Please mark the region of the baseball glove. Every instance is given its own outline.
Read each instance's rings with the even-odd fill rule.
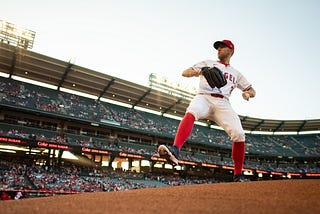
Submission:
[[[226,85],[227,83],[227,81],[222,72],[219,68],[215,67],[209,68],[211,67],[204,67],[200,70],[202,70],[202,74],[206,79],[209,85],[213,88],[215,87],[220,88]]]

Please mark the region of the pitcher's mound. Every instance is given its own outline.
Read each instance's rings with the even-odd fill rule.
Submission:
[[[7,201],[0,201],[1,213],[78,213],[122,213],[120,214],[133,213],[141,214],[148,213],[189,214],[209,213],[207,214],[218,213],[278,213],[320,213],[320,180],[313,179],[305,180],[287,180],[265,181],[242,183],[224,183],[183,186],[152,188],[114,192],[83,193],[71,195],[57,196],[42,198],[35,198]]]

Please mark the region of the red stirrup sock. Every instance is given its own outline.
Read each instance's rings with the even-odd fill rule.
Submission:
[[[178,147],[179,151],[187,139],[190,135],[192,131],[194,124],[195,118],[192,114],[187,112],[183,118],[180,123],[175,137],[174,144],[174,145]]]
[[[245,142],[233,142],[232,147],[232,157],[234,164],[234,175],[241,174],[242,174],[243,164],[244,164],[245,148]]]

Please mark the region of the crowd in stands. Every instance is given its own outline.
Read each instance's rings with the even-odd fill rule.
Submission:
[[[101,169],[85,167],[81,167],[73,165],[54,167],[55,166],[37,165],[34,162],[20,159],[18,160],[11,159],[11,160],[0,159],[0,184],[1,200],[8,200],[15,198],[6,194],[6,192],[13,191],[21,197],[21,192],[25,194],[29,192],[40,192],[56,194],[61,193],[101,192],[121,191],[151,187],[186,185],[206,183],[213,183],[222,182],[212,178],[199,178],[195,176],[188,178],[182,178],[177,175],[159,175],[138,173],[133,171],[127,171],[108,169]]]
[[[189,176],[182,176],[178,174],[166,174],[140,173],[133,171],[124,171],[120,169],[80,167],[72,164],[64,165],[56,165],[50,166],[37,164],[33,159],[5,158],[0,158],[0,200],[14,200],[31,197],[39,196],[39,193],[50,195],[65,194],[70,194],[86,192],[100,192],[123,191],[135,189],[147,188],[151,187],[154,188],[166,186],[175,186],[199,184],[210,184],[214,183],[225,182],[224,180],[216,179],[212,176],[205,177]],[[270,169],[276,172],[279,171],[283,172],[285,168],[290,172],[296,167],[285,164],[280,164],[276,167],[274,164],[269,164]],[[319,169],[309,164],[310,168],[306,170],[319,173]]]
[[[156,135],[173,138],[180,121],[140,111],[110,104],[68,93],[54,90],[17,81],[10,79],[0,77],[3,80],[0,84],[0,103],[13,106],[52,113],[94,122],[108,121],[112,121],[124,127],[141,132],[142,131]],[[62,137],[57,131],[57,127],[35,127],[26,121],[25,124],[0,124],[0,136],[27,138],[33,137],[37,140],[69,145],[76,145],[93,148],[104,149],[112,151],[118,151],[151,156],[157,155],[154,146],[142,145],[136,144],[117,139],[109,138],[102,138],[83,135],[80,133],[69,133]],[[316,157],[320,157],[320,135],[298,136],[281,136],[257,135],[247,134],[247,140],[246,153],[269,156]],[[228,136],[222,131],[196,125],[194,128],[190,137],[190,142],[206,145],[212,145],[223,148],[231,149],[231,143]],[[307,164],[303,165],[295,165],[288,167],[273,163],[261,163],[258,161],[246,162],[245,166],[252,169],[269,170],[285,172],[291,171],[298,172],[319,172],[319,166]],[[232,166],[233,164],[231,158],[221,158],[218,154],[214,155],[210,155],[181,151],[181,159],[189,161],[210,163],[219,165]],[[72,187],[73,183],[68,186]]]
[[[100,122],[104,120],[118,122],[121,126],[140,131],[146,131],[161,136],[165,136],[173,138],[178,127],[179,121],[172,119],[136,110],[110,104],[68,93],[29,84],[13,80],[0,77],[3,79],[0,86],[0,101],[1,103],[45,111],[91,121]],[[278,156],[320,156],[320,136],[318,135],[311,140],[307,137],[295,136],[275,136],[253,135],[247,135],[247,146],[246,148],[248,153]],[[231,143],[227,135],[222,131],[196,125],[190,137],[190,141],[202,144],[219,146],[225,148],[231,148]],[[72,139],[61,138],[54,136],[62,143],[71,143]],[[91,142],[86,143],[91,144]]]
[[[151,156],[158,156],[155,146],[139,145],[139,143],[127,142],[119,141],[118,139],[106,138],[96,138],[81,136],[84,138],[78,137],[76,141],[77,141],[79,146],[87,146],[92,148],[105,149],[109,151],[123,152],[127,153]],[[250,160],[252,161],[245,161],[244,167],[248,169],[257,170],[273,171],[287,173],[285,172],[300,173],[320,173],[320,167],[316,164],[309,163],[305,164],[296,164],[292,165],[284,164],[282,166],[276,163],[272,163]],[[198,163],[204,163],[213,164],[221,166],[233,166],[233,160],[229,157],[225,157],[221,158],[218,153],[214,155],[210,154],[210,155],[181,151],[180,156],[180,160],[190,161]],[[0,136],[12,136],[19,137],[28,138],[29,134],[26,132],[21,133],[13,128],[8,131],[4,131],[2,126],[0,124]],[[61,143],[60,141],[56,141],[55,142],[53,138],[47,139],[44,135],[40,135],[42,140],[47,140],[48,142]]]

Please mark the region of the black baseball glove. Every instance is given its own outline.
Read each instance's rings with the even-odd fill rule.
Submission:
[[[209,85],[213,88],[215,87],[220,88],[226,85],[227,83],[227,81],[222,72],[219,68],[215,67],[209,68],[211,67],[204,67],[200,70],[202,70],[202,74],[206,79]]]

